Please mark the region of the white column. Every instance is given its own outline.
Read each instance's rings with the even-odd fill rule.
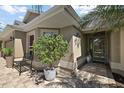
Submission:
[[[123,64],[124,66],[124,31],[121,31],[120,34],[120,54],[121,64]]]
[[[2,41],[2,48],[6,47],[5,46],[5,41]]]

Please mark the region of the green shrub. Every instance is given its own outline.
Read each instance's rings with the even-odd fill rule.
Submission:
[[[42,36],[35,42],[33,47],[34,51],[34,52],[41,62],[48,65],[49,66],[53,66],[54,62],[58,62],[56,61],[60,60],[61,56],[62,58],[67,51],[68,49],[68,43],[67,41],[63,39],[63,37],[59,35],[57,36],[50,36],[44,35],[46,36]]]
[[[2,48],[2,52],[4,55],[5,56],[12,56],[13,50],[12,48]]]

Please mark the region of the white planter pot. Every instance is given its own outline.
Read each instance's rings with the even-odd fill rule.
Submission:
[[[44,71],[45,79],[51,81],[49,80],[54,80],[56,77],[56,69],[55,68],[51,70],[48,70],[44,69]]]
[[[88,63],[91,62],[91,56],[89,56],[91,55],[87,56],[87,61]]]

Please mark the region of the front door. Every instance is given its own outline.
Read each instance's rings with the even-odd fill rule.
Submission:
[[[107,60],[106,55],[106,45],[105,34],[98,34],[94,35],[90,37],[89,38],[89,51],[92,57],[92,60],[95,62],[106,62],[106,58]]]

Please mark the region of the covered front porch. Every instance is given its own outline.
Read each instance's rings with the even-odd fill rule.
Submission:
[[[91,61],[94,62],[107,64],[111,63],[109,62],[110,60],[110,47],[111,43],[110,38],[111,34],[110,36],[110,32],[106,31],[101,31],[97,32],[93,31],[95,32],[89,31],[91,32],[87,32],[83,33],[85,34],[85,39],[86,43],[85,44],[86,48],[85,46],[86,51],[86,55],[89,56],[90,54],[91,58]]]

